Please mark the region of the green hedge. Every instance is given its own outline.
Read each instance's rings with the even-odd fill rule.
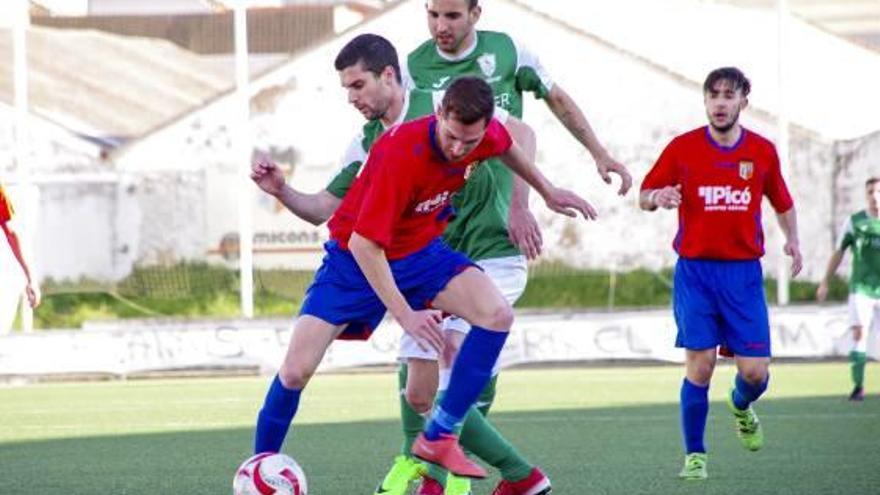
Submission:
[[[159,316],[188,317],[231,317],[239,314],[238,271],[201,263],[185,263],[166,268],[156,267],[136,269],[130,276],[112,287],[87,280],[59,282],[48,280],[43,285],[43,303],[34,314],[37,328],[78,328],[84,321]],[[516,306],[520,308],[601,308],[664,307],[670,305],[672,272],[668,270],[654,272],[640,269],[615,275],[612,292],[612,274],[603,270],[579,270],[559,263],[543,263],[532,267],[526,291]],[[255,272],[255,313],[259,316],[288,316],[298,310],[304,291],[314,274],[310,271],[271,270]],[[790,285],[791,302],[802,303],[814,301],[815,283],[796,281]],[[848,290],[844,281],[836,278],[832,283],[829,300],[844,301]],[[769,302],[776,302],[776,281],[769,278],[765,283]]]

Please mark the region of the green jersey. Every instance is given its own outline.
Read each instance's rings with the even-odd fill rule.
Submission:
[[[370,148],[386,129],[380,119],[375,119],[367,122],[348,147],[341,167],[325,189],[338,198],[344,197],[358,174],[361,167],[366,161]],[[442,99],[443,92],[435,92],[416,90],[407,91],[403,107],[400,115],[394,124],[395,125],[432,114]]]
[[[404,77],[412,86],[433,90],[445,89],[456,78],[464,75],[481,77],[494,89],[496,106],[517,117],[521,117],[523,108],[523,92],[532,92],[538,98],[546,98],[552,86],[552,82],[535,56],[518,45],[505,33],[478,30],[474,46],[455,58],[440,52],[433,40],[429,40],[410,53],[404,66]],[[509,240],[507,228],[513,181],[513,173],[498,160],[492,160],[477,168],[461,192],[455,196],[453,203],[457,214],[448,226],[444,236],[450,246],[476,260],[518,255],[519,251]]]
[[[853,255],[851,275],[849,284],[851,293],[858,293],[874,298],[880,298],[880,219],[871,216],[864,210],[853,215],[846,221],[838,248],[842,251],[851,247]]]

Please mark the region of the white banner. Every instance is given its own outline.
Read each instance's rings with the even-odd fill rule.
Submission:
[[[113,322],[78,331],[46,331],[28,335],[16,334],[0,337],[0,375],[36,375],[66,373],[104,373],[122,375],[141,372],[213,368],[257,367],[274,371],[286,351],[292,319],[265,319],[198,322]],[[648,360],[683,362],[683,351],[674,348],[675,328],[669,309],[616,313],[520,314],[501,357],[503,366],[530,363],[570,362],[596,360]],[[852,347],[845,307],[797,307],[771,310],[773,356],[785,358],[823,358],[846,355]],[[328,351],[319,370],[393,364],[396,360],[400,327],[386,319],[368,342],[337,341]],[[878,332],[871,332],[870,354],[876,358],[880,355]]]

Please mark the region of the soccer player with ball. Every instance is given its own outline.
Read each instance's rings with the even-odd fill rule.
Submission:
[[[388,310],[414,339],[425,347],[442,348],[441,311],[461,316],[473,326],[461,347],[452,372],[448,390],[413,449],[415,455],[461,476],[484,477],[486,472],[463,455],[455,432],[488,380],[512,324],[513,310],[491,280],[465,256],[451,250],[439,239],[450,217],[450,196],[462,188],[470,166],[497,155],[539,193],[551,210],[570,216],[596,217],[595,209],[574,193],[554,186],[526,158],[501,124],[491,119],[495,102],[489,85],[476,78],[460,78],[448,88],[437,114],[391,128],[376,142],[362,171],[330,220],[331,241],[326,246],[327,254],[307,292],[284,360],[268,392],[257,422],[256,450],[278,452],[298,407],[300,395],[332,341],[341,336],[367,338]]]
[[[351,104],[369,120],[349,146],[341,169],[324,190],[312,194],[304,193],[287,184],[276,165],[266,161],[255,164],[254,179],[263,190],[275,196],[294,214],[315,224],[321,224],[332,215],[350,189],[374,143],[387,129],[404,122],[432,115],[442,101],[443,91],[406,90],[401,85],[397,53],[392,44],[383,37],[372,34],[363,34],[352,39],[340,51],[334,63]],[[438,386],[438,352],[432,348],[423,348],[405,333],[401,345],[400,360],[410,366],[401,366],[410,373],[400,373],[405,437],[393,474],[394,483],[388,483],[388,476],[378,489],[381,494],[402,495],[406,492],[410,481],[418,478],[426,467],[411,455],[412,444],[425,425],[422,415],[430,412]],[[549,491],[549,480],[490,425],[478,409],[473,409],[467,415],[462,428],[462,445],[499,471],[508,485],[535,488],[543,485]],[[495,112],[529,157],[534,156],[534,133],[516,118],[507,118],[506,112],[496,107]],[[489,173],[488,180],[479,181],[479,190],[492,198],[494,184]],[[478,264],[497,283],[498,272],[494,264]],[[507,301],[513,303],[508,284],[498,284]],[[473,187],[480,174],[468,176],[466,188]],[[454,359],[448,341],[444,343],[446,359]],[[523,283],[518,285],[517,297],[524,285],[525,269],[522,273]]]

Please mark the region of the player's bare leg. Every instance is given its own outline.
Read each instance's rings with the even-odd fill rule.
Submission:
[[[454,474],[477,478],[485,477],[486,471],[466,458],[457,441],[454,431],[462,421],[491,377],[492,369],[505,342],[514,317],[512,309],[490,278],[481,271],[472,267],[455,276],[435,298],[433,304],[435,308],[460,316],[471,324],[472,328],[464,342],[455,363],[447,392],[436,408],[424,434],[418,438],[413,448],[414,456],[442,465]]]
[[[277,374],[270,387],[258,417],[255,438],[255,453],[266,452],[279,452],[286,436],[292,420],[296,413],[301,393],[316,370],[328,347],[343,330],[343,326],[335,325],[310,315],[303,315],[298,318],[291,336],[287,352]]]

